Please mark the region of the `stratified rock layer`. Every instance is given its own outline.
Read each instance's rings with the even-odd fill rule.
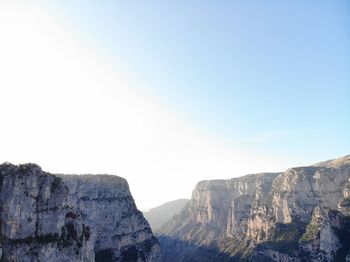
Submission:
[[[216,180],[199,182],[193,192],[191,201],[182,211],[159,230],[159,237],[165,261],[235,261],[239,260],[258,261],[331,261],[335,259],[343,262],[350,251],[350,228],[349,224],[350,196],[349,192],[350,164],[350,155],[332,161],[328,161],[309,167],[292,168],[283,173],[267,173],[251,175],[227,180]]]
[[[117,176],[105,175],[52,175],[42,171],[39,166],[32,164],[16,166],[9,164],[2,164],[0,168],[0,235],[2,259],[6,261],[98,261],[104,262],[113,261],[152,261],[156,262],[161,261],[159,245],[142,213],[137,210],[126,180]]]

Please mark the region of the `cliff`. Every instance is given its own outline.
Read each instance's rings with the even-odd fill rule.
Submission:
[[[174,217],[159,230],[159,239],[161,243],[164,259],[169,261],[320,261],[345,260],[346,256],[350,259],[350,229],[349,222],[350,198],[349,194],[350,162],[350,155],[332,161],[328,161],[307,167],[292,168],[282,173],[270,173],[256,174],[228,180],[216,180],[199,182],[193,192],[191,201],[178,215]]]
[[[136,261],[161,261],[159,245],[142,213],[137,210],[126,180],[117,176],[105,175],[53,175],[42,171],[39,166],[32,164],[16,166],[9,164],[1,164],[0,169],[0,237],[2,261],[105,261]]]

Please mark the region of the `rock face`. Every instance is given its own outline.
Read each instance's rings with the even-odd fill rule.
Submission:
[[[0,169],[0,235],[2,261],[105,261],[133,261],[137,262],[146,261],[161,261],[160,247],[147,222],[140,211],[138,211],[129,190],[126,180],[117,176],[103,175],[52,175],[42,171],[39,166],[32,164],[16,166],[9,164],[1,164]]]
[[[317,261],[345,261],[346,255],[350,260],[350,221],[349,216],[350,204],[350,155],[342,158],[317,164],[309,167],[292,168],[283,173],[267,173],[251,175],[227,180],[200,181],[193,192],[191,201],[178,215],[174,217],[159,230],[159,239],[161,243],[164,260],[169,261]]]

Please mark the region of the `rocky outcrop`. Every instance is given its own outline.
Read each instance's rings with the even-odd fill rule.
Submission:
[[[349,179],[343,191],[343,199],[339,202],[338,207],[339,210],[344,214],[348,216],[350,216],[350,179]]]
[[[273,235],[266,241],[258,244],[252,253],[251,261],[297,261],[304,262],[309,261],[311,262],[344,261],[346,255],[349,250],[350,238],[349,236],[350,230],[349,218],[344,216],[341,212],[334,210],[330,210],[318,207],[313,209],[311,219],[307,225],[297,220],[287,224],[276,224]]]
[[[161,261],[159,245],[142,213],[138,211],[129,190],[126,180],[117,176],[105,175],[53,175],[42,171],[39,166],[32,164],[16,166],[9,164],[2,164],[0,168],[0,237],[2,257],[3,261],[125,261]]]
[[[307,167],[292,168],[283,173],[268,173],[251,175],[226,180],[203,181],[198,183],[194,190],[190,204],[164,226],[160,230],[160,238],[165,260],[170,261],[187,261],[183,259],[192,256],[192,261],[207,261],[199,259],[204,254],[221,257],[221,261],[239,260],[260,261],[264,260],[269,261],[331,261],[336,258],[344,260],[350,247],[349,206],[350,155],[332,161],[328,161]],[[180,248],[171,243],[175,241]],[[186,244],[192,248],[185,248]]]
[[[307,226],[305,232],[301,238],[300,245],[301,251],[304,253],[303,256],[309,258],[309,261],[330,261],[334,258],[338,251],[342,246],[340,243],[340,240],[337,234],[337,230],[341,230],[343,222],[343,217],[340,212],[334,211],[328,211],[318,207],[314,209],[312,217],[310,222]]]

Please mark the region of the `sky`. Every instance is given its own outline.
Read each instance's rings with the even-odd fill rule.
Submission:
[[[25,163],[32,161],[51,173],[98,174],[113,174],[127,178],[138,208],[145,210],[177,198],[189,198],[196,183],[201,180],[231,178],[250,173],[282,171],[293,166],[302,166],[350,154],[350,1],[175,1],[171,2],[153,1],[138,3],[130,1],[62,1],[0,1],[0,119],[0,162]]]

